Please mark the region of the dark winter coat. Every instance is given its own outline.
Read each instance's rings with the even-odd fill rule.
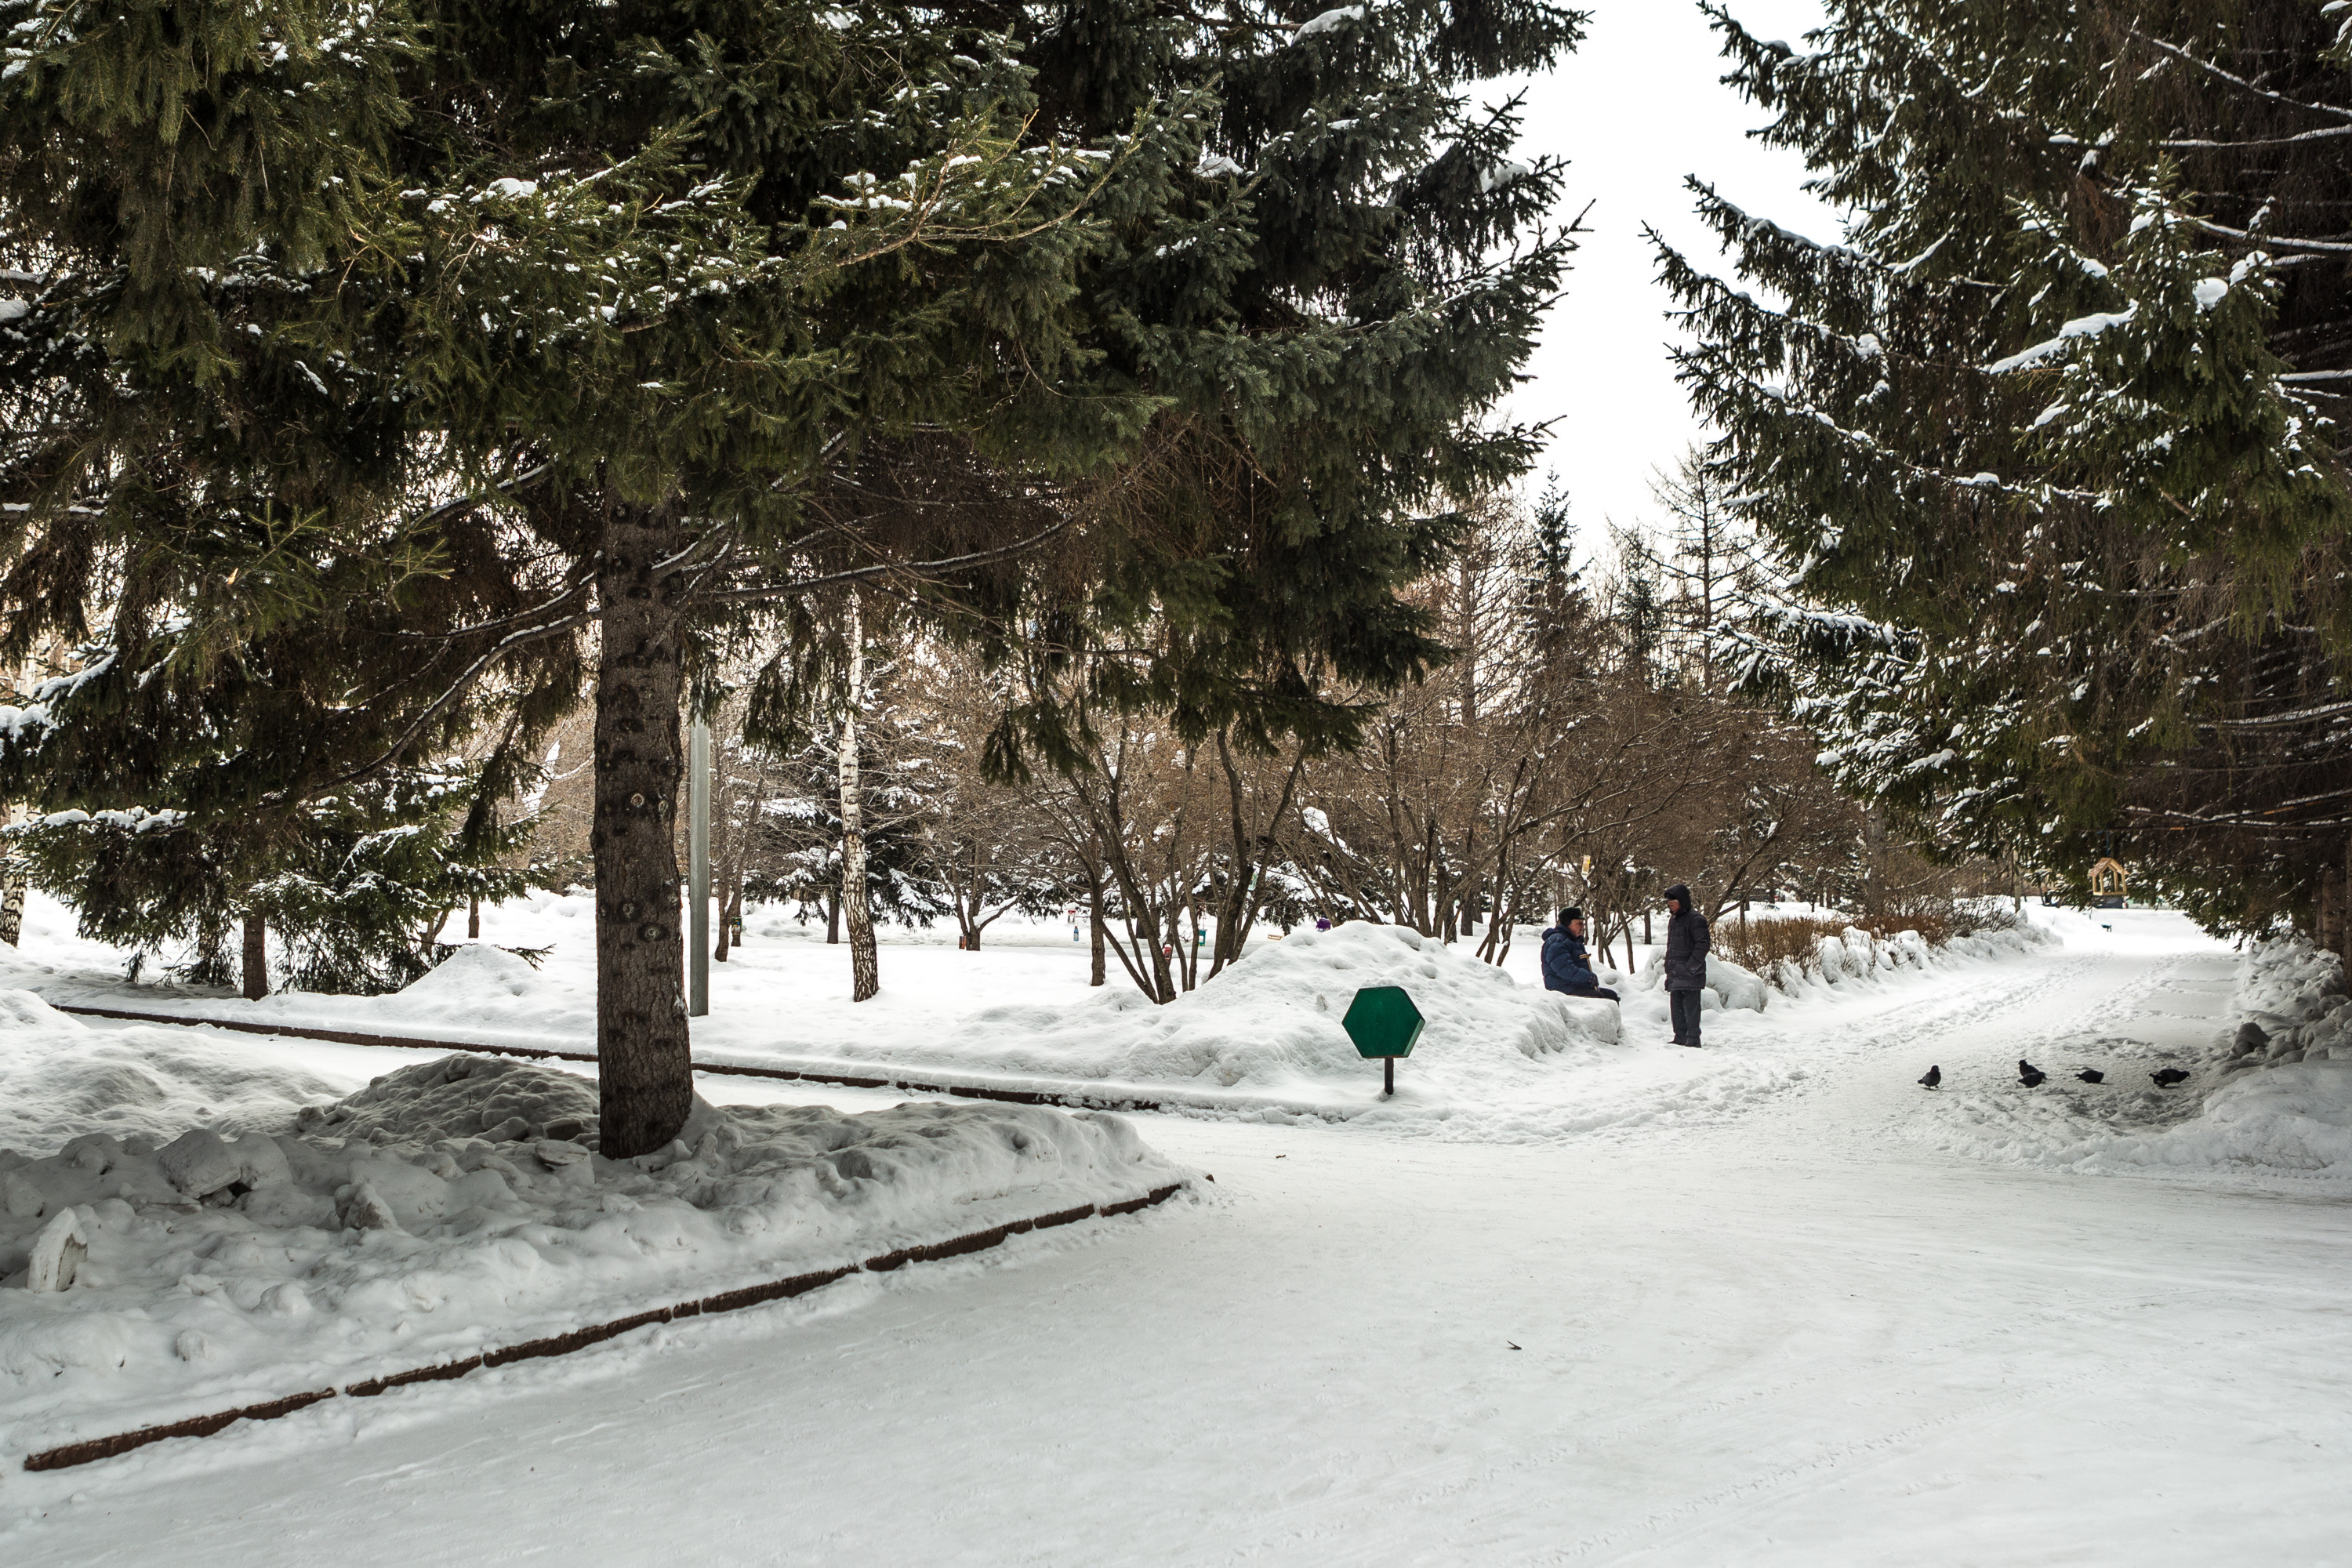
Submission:
[[[1668,921],[1664,957],[1664,987],[1669,991],[1695,991],[1704,989],[1706,984],[1706,956],[1711,946],[1708,921],[1695,910],[1687,887],[1678,885],[1666,890],[1665,897],[1680,902],[1681,908]]]
[[[1546,989],[1570,994],[1589,994],[1598,989],[1598,978],[1589,961],[1585,942],[1563,927],[1555,926],[1545,931],[1542,944],[1542,971]]]

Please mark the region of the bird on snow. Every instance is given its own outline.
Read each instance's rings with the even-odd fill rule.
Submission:
[[[1930,1089],[1938,1088],[1942,1077],[1939,1065],[1932,1065],[1917,1081],[1923,1086]]]
[[[2035,1088],[2046,1081],[2046,1074],[2025,1059],[2020,1058],[2018,1065],[2021,1081],[2026,1088]]]
[[[2075,1075],[2080,1081],[2090,1084],[2099,1084],[2104,1082],[2104,1073],[2097,1069],[2084,1069]]]
[[[2168,1068],[2150,1073],[2150,1077],[2158,1087],[2168,1089],[2188,1080],[2191,1075],[2186,1071],[2174,1068]]]

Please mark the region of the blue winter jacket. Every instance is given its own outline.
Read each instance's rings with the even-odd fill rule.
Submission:
[[[1598,988],[1597,975],[1588,961],[1586,943],[1563,927],[1556,926],[1545,930],[1542,946],[1542,969],[1546,988],[1570,994],[1586,994]]]

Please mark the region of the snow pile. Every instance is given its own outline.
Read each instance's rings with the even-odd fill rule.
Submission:
[[[2301,938],[2293,938],[2255,943],[2242,956],[2235,1005],[2245,1019],[2232,1042],[2231,1068],[2318,1059],[2352,1059],[2352,998],[2347,998],[2342,961],[2336,954],[2315,948]]]
[[[405,1068],[342,1100],[281,1114],[235,1137],[212,1125],[132,1131],[106,1109],[38,1117],[52,1131],[82,1123],[53,1153],[0,1149],[0,1427],[19,1450],[347,1379],[421,1365],[723,1289],[833,1266],[1092,1203],[1127,1199],[1181,1178],[1118,1117],[1022,1106],[930,1102],[849,1116],[822,1106],[697,1107],[684,1139],[638,1160],[610,1161],[595,1152],[593,1086],[540,1064],[457,1055]],[[38,1096],[88,1107],[125,1079],[125,1036],[106,1036],[11,1005],[31,1022],[8,1039],[50,1058]],[[178,1079],[159,1074],[165,1098],[146,1107],[188,1104]]]
[[[2342,994],[2342,970],[2337,959],[2296,939],[2257,944],[2240,957],[2231,1009],[2242,1019],[2234,1030],[2159,1026],[2165,1016],[2151,1013],[2140,1025],[2154,1039],[2112,1037],[2069,1039],[2068,1055],[2105,1072],[2104,1083],[2086,1087],[2071,1080],[2074,1061],[2022,1041],[2020,1047],[2053,1075],[2049,1086],[2025,1094],[2010,1086],[1948,1100],[1946,1124],[1929,1139],[1983,1156],[2052,1168],[2108,1173],[2162,1173],[2352,1177],[2352,1002]],[[2188,1075],[2169,1089],[2155,1084],[2151,1073],[2168,1068]]]
[[[410,1066],[378,1079],[331,1107],[305,1109],[297,1123],[301,1129],[375,1141],[428,1142],[441,1138],[482,1136],[491,1142],[583,1138],[597,1125],[598,1097],[592,1080],[527,1060],[467,1054]],[[689,1132],[709,1110],[698,1098]]]
[[[2352,1176],[2352,1002],[2345,994],[2339,957],[2294,938],[2253,944],[2241,959],[2235,1004],[2244,1019],[2229,1039],[2218,1071],[2221,1081],[2204,1099],[2198,1116],[2158,1133],[2126,1139],[2090,1156],[2087,1164],[2252,1168]]]
[[[1767,1006],[1768,983],[1759,973],[1709,952],[1706,958],[1706,984],[1703,994],[1703,1009],[1738,1009],[1763,1012]],[[1640,984],[1645,989],[1656,990],[1664,985],[1664,953],[1662,948],[1653,952],[1643,970]]]
[[[1788,959],[1776,960],[1759,979],[1791,998],[1829,990],[1850,990],[1857,984],[1924,975],[1956,963],[1982,960],[2009,961],[2062,942],[2059,933],[2030,919],[2011,929],[1976,931],[1933,946],[1916,930],[1900,931],[1882,939],[1860,928],[1818,938],[1812,971]],[[1710,957],[1709,986],[1716,983]]]
[[[469,942],[456,947],[447,957],[398,994],[417,1012],[477,1009],[486,1004],[498,1006],[507,998],[525,999],[542,1006],[557,988],[542,978],[535,965],[515,953],[489,943]]]
[[[247,1045],[202,1031],[152,1026],[104,1031],[91,1029],[26,991],[0,991],[0,1147],[54,1147],[77,1133],[100,1129],[119,1136],[168,1137],[194,1122],[232,1130],[284,1126],[301,1105],[332,1096],[332,1085],[274,1063]]]
[[[1309,1092],[1341,1083],[1360,1089],[1370,1069],[1344,1031],[1342,1018],[1361,986],[1402,986],[1426,1021],[1407,1076],[1428,1086],[1466,1086],[1523,1072],[1531,1065],[1618,1040],[1616,1005],[1572,998],[1521,984],[1467,952],[1400,926],[1351,923],[1325,931],[1304,931],[1256,947],[1217,976],[1163,1007],[1130,989],[1108,987],[1074,1005],[1005,1005],[979,1011],[936,1047],[910,1047],[893,1053],[898,1060],[924,1058],[971,1068],[1063,1078]]]

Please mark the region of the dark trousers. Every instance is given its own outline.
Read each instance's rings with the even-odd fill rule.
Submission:
[[[1616,991],[1596,985],[1568,991],[1566,994],[1587,999],[1596,999],[1616,1002],[1622,1001]]]
[[[1675,990],[1669,992],[1670,1005],[1675,1044],[1696,1047],[1701,1044],[1701,993],[1696,990]]]

